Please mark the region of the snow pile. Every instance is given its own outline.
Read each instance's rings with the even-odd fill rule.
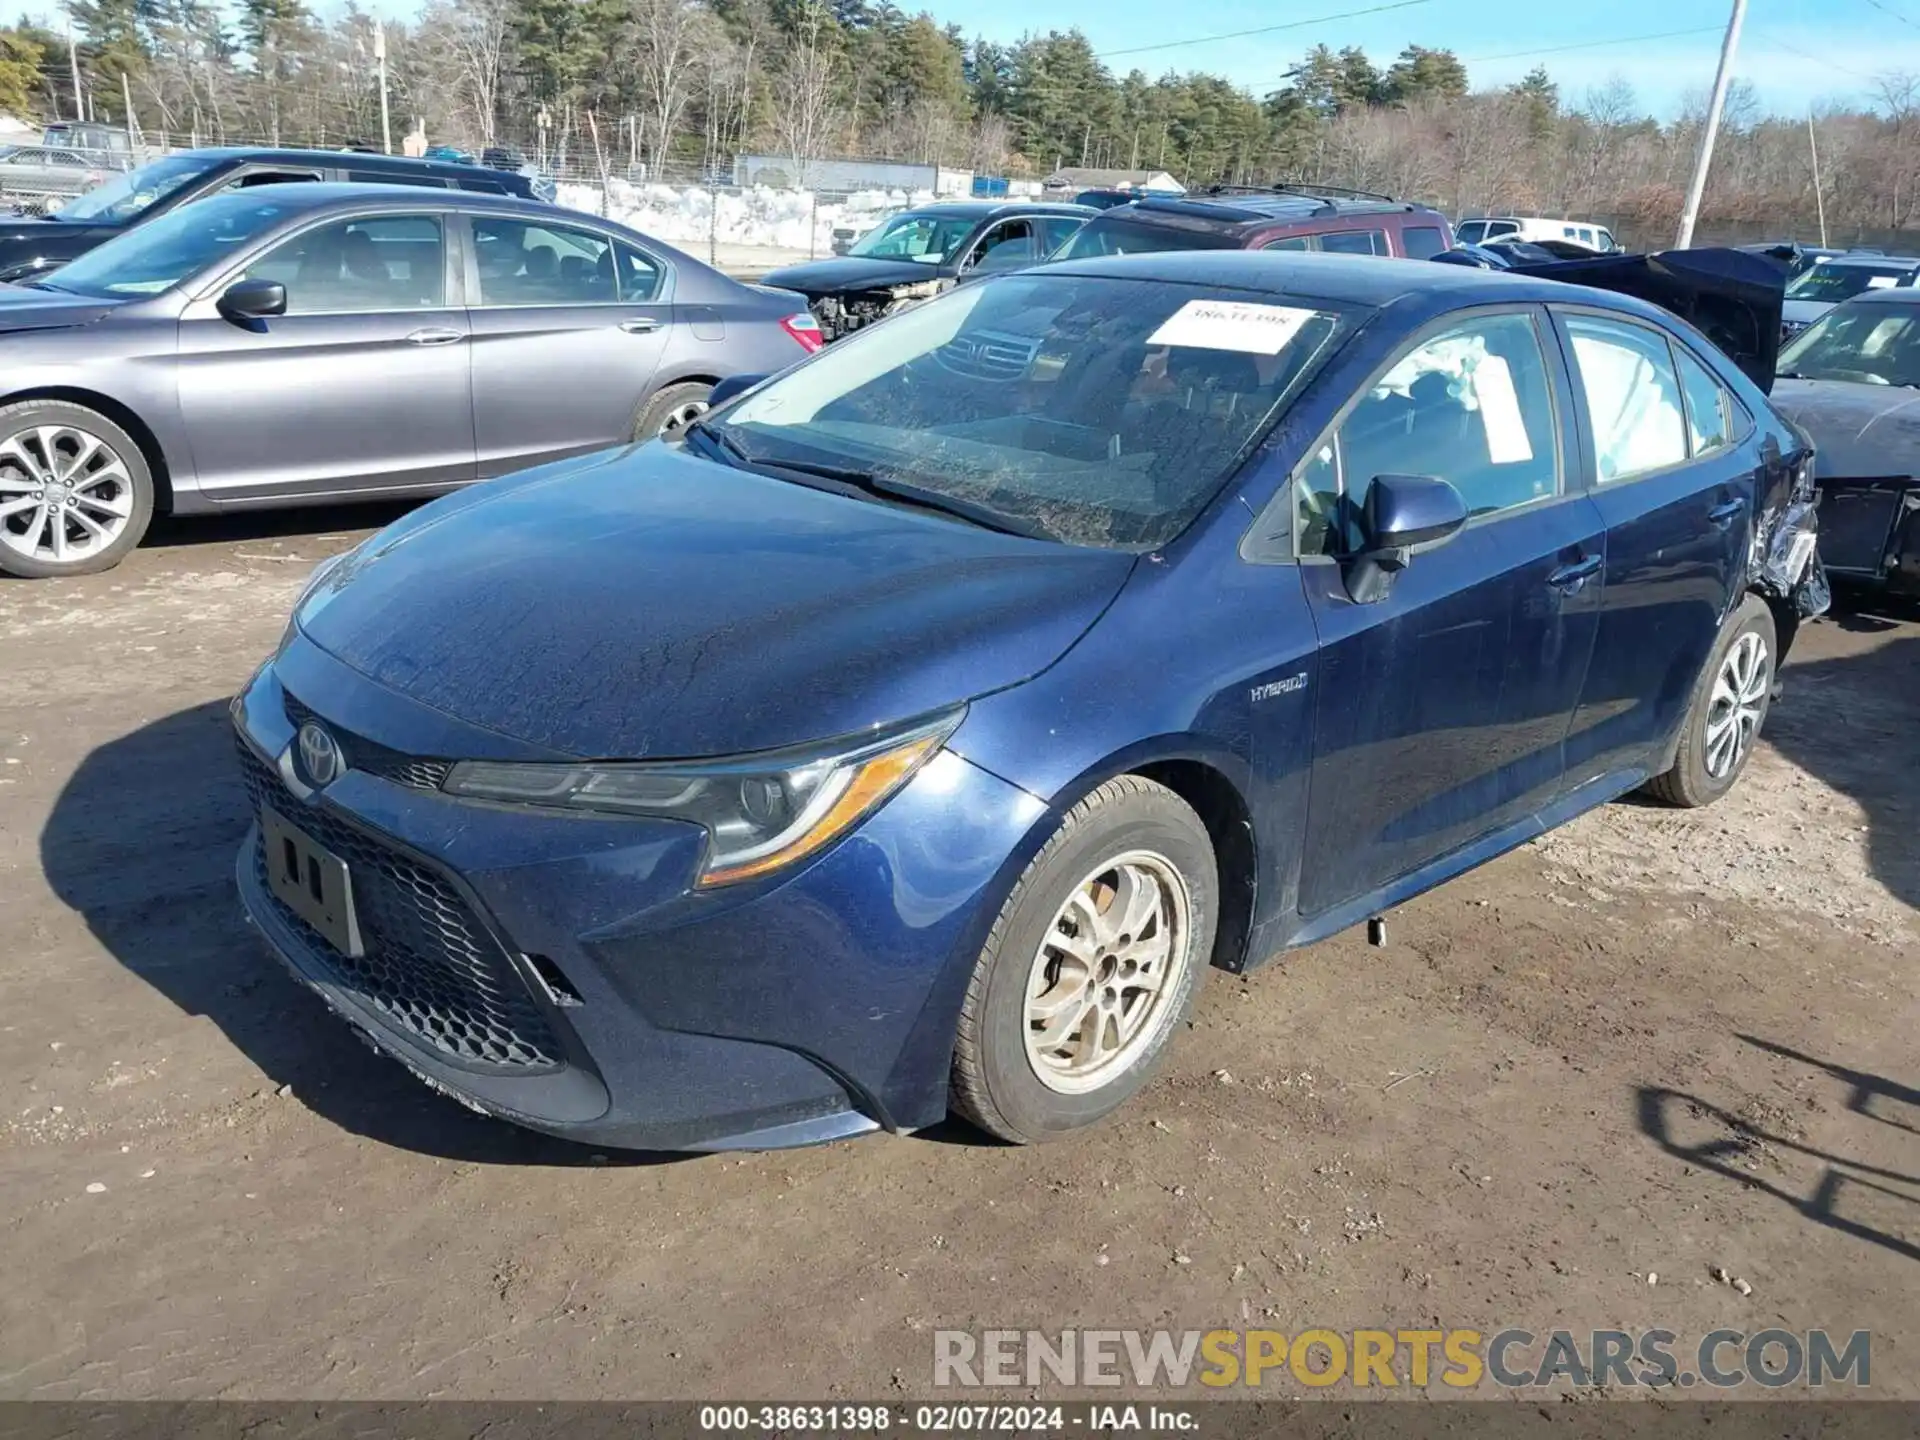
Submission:
[[[662,241],[696,251],[711,239],[718,245],[830,253],[833,228],[847,221],[863,225],[879,213],[932,201],[932,193],[876,189],[828,199],[809,192],[757,186],[738,191],[633,183],[611,178],[604,194],[598,185],[568,183],[559,186],[558,203],[609,217]]]

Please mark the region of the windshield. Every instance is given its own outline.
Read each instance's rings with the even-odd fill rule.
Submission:
[[[210,267],[257,235],[298,213],[291,207],[263,199],[261,188],[219,196],[177,209],[115,237],[71,261],[37,284],[44,288],[103,298],[133,298],[158,294]]]
[[[1920,387],[1920,305],[1869,302],[1837,306],[1794,340],[1780,355],[1777,372],[1786,377]]]
[[[890,217],[850,247],[848,254],[861,257],[908,260],[934,265],[939,264],[960,248],[977,224],[975,218],[924,214],[909,211]]]
[[[1141,223],[1109,214],[1095,218],[1077,232],[1051,259],[1056,260],[1074,260],[1140,253],[1212,249],[1238,249],[1241,243],[1235,236],[1212,230],[1191,229]]]
[[[69,222],[124,224],[208,172],[217,162],[210,158],[181,155],[167,157],[141,168],[117,176],[67,203],[54,217]]]
[[[1312,300],[1155,281],[1028,272],[966,287],[853,336],[748,396],[713,426],[748,463],[827,466],[936,497],[1019,531],[1091,548],[1148,549],[1167,543],[1191,522],[1319,363],[1350,332],[1353,312]]]
[[[1908,283],[1916,266],[1911,263],[1894,262],[1883,265],[1860,263],[1831,263],[1823,261],[1802,272],[1788,284],[1785,293],[1787,299],[1833,302],[1844,300],[1871,288],[1888,288]]]

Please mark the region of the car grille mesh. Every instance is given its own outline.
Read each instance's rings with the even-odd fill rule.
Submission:
[[[462,1062],[522,1070],[551,1068],[561,1064],[561,1047],[523,980],[459,894],[442,876],[322,810],[297,801],[276,773],[242,742],[240,749],[245,781],[254,809],[269,805],[346,863],[365,954],[344,956],[275,896],[268,885],[264,841],[256,839],[252,858],[259,892],[283,924],[294,931],[335,983],[426,1046]]]
[[[336,741],[349,768],[409,788],[423,790],[440,790],[453,767],[451,762],[414,757],[354,735],[325,720],[289,692],[283,692],[286,718],[297,729],[309,719],[323,724]]]
[[[934,352],[938,362],[952,372],[963,376],[997,382],[1015,381],[1025,377],[1039,348],[1039,342],[1035,338],[998,332],[980,332],[974,335],[954,338]]]

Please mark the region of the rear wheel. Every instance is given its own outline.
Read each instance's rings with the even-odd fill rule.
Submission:
[[[707,411],[712,386],[702,382],[681,382],[663,387],[642,406],[635,419],[633,437],[637,443],[657,437],[673,438]]]
[[[144,535],[153,511],[153,481],[143,453],[125,430],[94,410],[61,401],[37,400],[0,407],[0,573],[26,578],[46,578],[103,571],[117,565]]]
[[[1015,1144],[1045,1141],[1093,1124],[1117,1108],[1150,1078],[1173,1034],[1188,1015],[1210,959],[1218,908],[1216,863],[1208,833],[1196,813],[1172,791],[1136,775],[1110,780],[1075,807],[1013,888],[977,961],[958,1027],[952,1077],[953,1107],[981,1128]]]
[[[1684,809],[1707,805],[1730,790],[1748,763],[1770,706],[1778,648],[1773,615],[1761,598],[1749,594],[1729,619],[1697,685],[1672,767],[1647,785],[1649,794]]]

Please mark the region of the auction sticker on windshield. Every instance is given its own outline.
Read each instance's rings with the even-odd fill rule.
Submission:
[[[1196,300],[1185,303],[1148,338],[1147,344],[1233,351],[1253,354],[1276,355],[1292,340],[1303,324],[1317,312],[1311,309],[1234,301]]]

